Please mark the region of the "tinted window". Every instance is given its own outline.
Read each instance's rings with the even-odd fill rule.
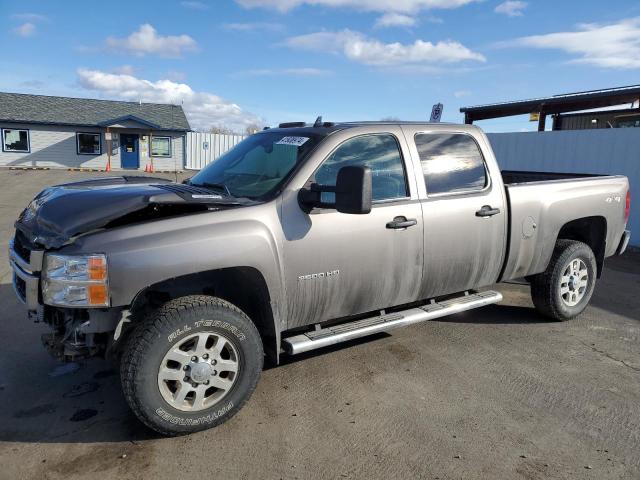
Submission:
[[[372,171],[373,200],[384,200],[407,197],[407,192],[405,175],[401,156],[396,139],[391,135],[363,135],[347,140],[336,149],[325,161],[315,175],[315,181],[322,185],[335,185],[338,171],[343,167],[364,165],[370,167]],[[335,202],[335,194],[324,192],[322,196],[322,202]]]
[[[482,154],[472,137],[462,134],[416,134],[415,141],[421,162],[428,195],[478,190],[482,190],[487,184],[486,171]]]

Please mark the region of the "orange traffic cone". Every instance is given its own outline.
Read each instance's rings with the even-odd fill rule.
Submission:
[[[105,171],[106,172],[110,172],[111,170],[111,166],[110,159],[109,159],[106,166]]]

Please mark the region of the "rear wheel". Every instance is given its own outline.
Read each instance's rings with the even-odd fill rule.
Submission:
[[[575,317],[584,311],[589,302],[594,290],[597,273],[596,259],[590,247],[582,242],[570,240],[559,240],[546,271],[531,278],[531,293],[533,302],[537,310],[544,315],[553,319],[561,321],[567,320]]]
[[[121,363],[121,375],[124,394],[132,410],[143,423],[164,435],[179,435],[214,427],[232,417],[246,402],[255,388],[263,365],[263,349],[260,336],[255,326],[245,314],[233,305],[218,298],[203,296],[189,296],[170,301],[138,326],[129,339]]]

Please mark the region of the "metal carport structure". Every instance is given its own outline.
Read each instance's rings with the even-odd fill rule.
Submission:
[[[463,107],[459,111],[465,115],[465,123],[471,125],[474,121],[534,113],[539,113],[538,131],[544,131],[546,124],[546,116],[549,115],[621,105],[634,102],[640,100],[640,85],[627,86],[615,88],[571,93],[548,97],[475,106]]]

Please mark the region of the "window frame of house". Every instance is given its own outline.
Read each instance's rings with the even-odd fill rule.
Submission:
[[[2,151],[8,153],[31,153],[30,136],[30,129],[22,128],[2,128],[0,132],[2,136]],[[5,133],[8,130],[25,131],[27,135],[27,150],[14,150],[6,148]]]
[[[76,151],[77,155],[82,155],[97,156],[102,155],[103,151],[102,146],[102,132],[76,132]],[[99,142],[99,153],[91,152],[80,152],[80,135],[87,135],[98,136]]]
[[[172,137],[169,135],[162,135],[158,136],[152,135],[151,137],[149,149],[150,149],[151,155],[152,157],[167,158],[171,158],[172,156]],[[167,139],[169,143],[168,146],[168,154],[155,154],[153,151],[153,143],[154,139]]]

